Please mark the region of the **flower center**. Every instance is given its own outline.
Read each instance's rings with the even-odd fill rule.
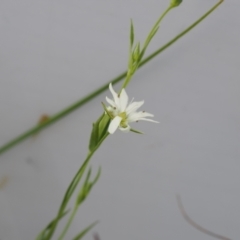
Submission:
[[[122,118],[121,123],[120,121],[120,126],[124,128],[126,128],[128,126],[127,121],[127,116],[126,112],[123,112],[117,115]]]

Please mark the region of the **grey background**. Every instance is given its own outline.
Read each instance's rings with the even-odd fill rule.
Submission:
[[[182,217],[177,205],[175,194],[180,193],[187,212],[195,221],[204,227],[233,239],[239,239],[240,203],[239,183],[240,157],[239,143],[240,139],[239,80],[240,30],[239,0],[227,0],[201,24],[173,46],[137,72],[133,80],[127,89],[128,94],[136,100],[145,100],[144,110],[155,114],[155,119],[161,121],[159,125],[146,122],[136,123],[134,127],[145,132],[143,136],[118,132],[107,139],[92,160],[91,164],[95,172],[100,165],[103,171],[100,180],[80,210],[67,239],[69,239],[86,226],[96,220],[101,221],[85,239],[93,239],[92,232],[98,232],[102,240],[143,239],[184,239],[204,240],[213,239],[191,227]],[[42,114],[53,114],[87,94],[126,69],[130,18],[134,20],[137,40],[143,41],[150,28],[159,15],[168,6],[168,1],[145,0],[130,0],[126,1],[112,0],[91,0],[87,1],[75,0],[35,0],[0,0],[0,7],[0,144],[3,144],[36,123]],[[0,190],[0,240],[19,240],[34,239],[39,232],[54,216],[67,186],[86,155],[91,125],[102,111],[101,103],[110,92],[105,92],[63,120],[11,150],[0,157],[0,179],[3,183]],[[173,10],[163,21],[159,32],[151,44],[148,53],[158,48],[194,21],[218,1],[212,0],[185,0],[181,6]]]

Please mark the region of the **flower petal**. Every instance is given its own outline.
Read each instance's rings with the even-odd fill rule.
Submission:
[[[106,100],[112,107],[116,107],[116,106],[115,102],[107,97],[106,96]]]
[[[108,129],[108,131],[111,135],[112,134],[116,131],[119,126],[122,119],[121,117],[117,116],[110,122]]]
[[[134,112],[144,104],[144,101],[141,101],[137,102],[133,102],[130,104],[129,105],[126,110],[126,114],[128,115]]]
[[[154,122],[158,122],[150,119],[145,118],[148,117],[154,117],[154,115],[146,112],[140,111],[142,112],[135,112],[129,115],[128,118],[128,122],[132,122],[142,120]]]
[[[142,116],[143,118],[142,113],[143,112],[134,112],[130,114],[127,119],[129,123],[130,122],[133,122],[138,121]]]
[[[154,115],[147,112],[141,111],[143,112],[138,112],[141,113],[141,117],[154,117]]]
[[[122,89],[120,95],[120,112],[125,112],[128,102],[128,96],[125,90],[126,89]]]
[[[112,86],[112,83],[110,83],[109,86],[109,88],[113,96],[114,100],[115,103],[117,108],[120,108],[120,100],[118,95],[114,90]]]
[[[140,120],[147,121],[156,123],[160,123],[159,122],[151,119],[143,118],[138,119]]]

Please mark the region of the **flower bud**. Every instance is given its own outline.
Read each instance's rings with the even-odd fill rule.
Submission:
[[[110,121],[110,117],[107,114],[103,113],[100,117],[93,125],[92,131],[89,143],[89,151],[92,152],[97,146],[101,141],[106,134],[107,134],[108,126]]]
[[[138,61],[140,54],[140,43],[137,43],[137,44],[134,50],[132,56],[133,54],[132,58],[133,56],[133,61],[136,62]]]
[[[183,0],[171,0],[170,3],[171,8],[172,7],[176,7],[180,5],[182,1]]]

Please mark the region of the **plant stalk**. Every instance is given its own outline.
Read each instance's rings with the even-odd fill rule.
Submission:
[[[22,134],[11,140],[2,146],[0,148],[0,155],[2,154],[16,145],[20,143],[29,137],[34,135],[34,134],[39,132],[49,126],[76,110],[89,101],[107,89],[108,89],[109,83],[115,84],[126,77],[127,73],[127,71],[125,71],[118,76],[91,93],[73,104],[61,111],[54,115],[48,120],[45,122],[31,128]],[[139,65],[139,68],[143,66],[148,62],[165,50],[191,30],[196,26],[202,21],[220,5],[223,1],[224,0],[219,0],[219,2],[215,5],[200,18],[179,34],[167,43],[141,61]]]

